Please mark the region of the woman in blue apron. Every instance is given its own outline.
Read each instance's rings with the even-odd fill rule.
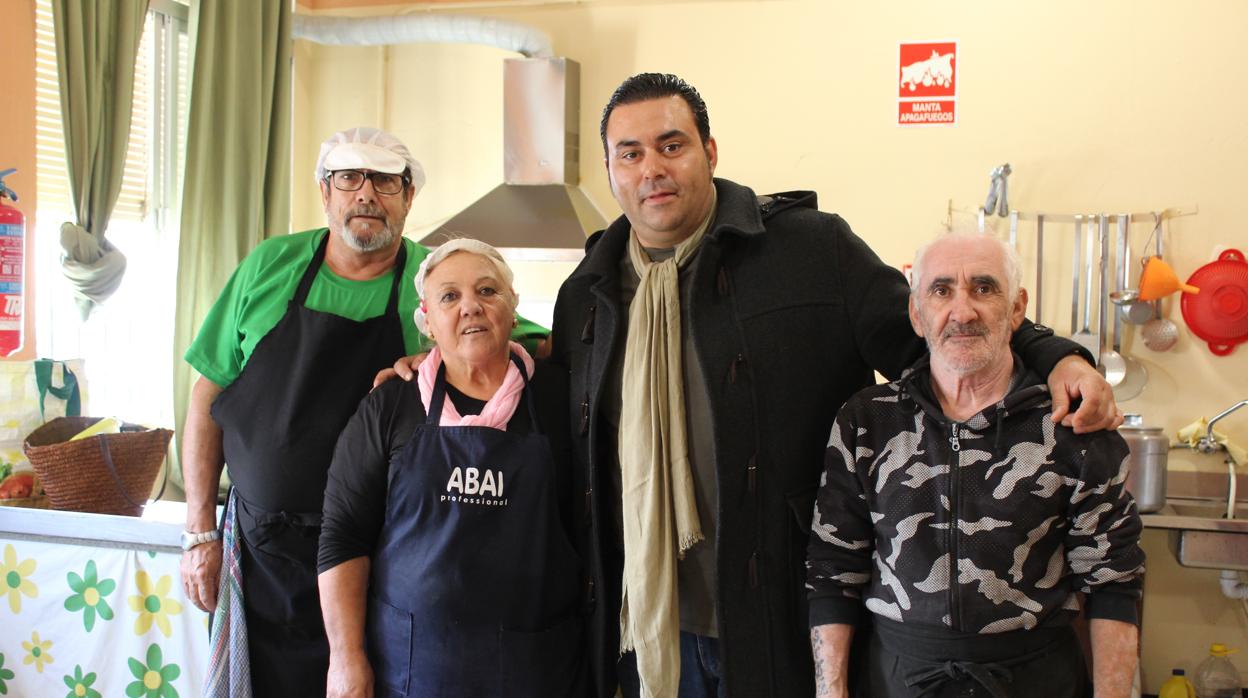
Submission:
[[[424,300],[415,322],[437,345],[419,369],[417,382],[388,381],[364,400],[337,442],[326,493],[318,562],[321,603],[330,646],[329,696],[566,696],[584,695],[586,678],[580,612],[581,566],[571,544],[571,494],[566,373],[552,367],[537,373],[525,349],[509,341],[516,303],[511,272],[495,249],[476,240],[459,239],[444,244],[427,258],[415,280]]]

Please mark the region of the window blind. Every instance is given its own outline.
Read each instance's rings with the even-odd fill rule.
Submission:
[[[52,9],[49,0],[36,0],[36,181],[40,209],[63,212],[68,219],[73,217],[63,129]],[[112,216],[113,221],[142,221],[147,214],[150,164],[149,152],[154,120],[150,99],[151,91],[153,14],[148,12],[136,62],[131,131],[126,151],[122,188]]]

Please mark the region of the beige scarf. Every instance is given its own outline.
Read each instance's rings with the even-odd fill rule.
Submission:
[[[621,653],[635,649],[642,696],[676,696],[679,676],[679,608],[677,586],[677,562],[691,546],[703,539],[696,503],[688,448],[683,380],[679,270],[687,265],[709,227],[715,208],[691,237],[677,245],[674,256],[657,263],[650,260],[635,232],[631,232],[628,253],[641,280],[630,307],[623,370],[622,402],[618,450],[622,481],[624,550],[623,595],[621,607]]]

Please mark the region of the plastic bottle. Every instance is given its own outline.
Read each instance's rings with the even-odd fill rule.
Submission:
[[[1158,694],[1158,698],[1195,698],[1195,691],[1191,682],[1187,680],[1183,669],[1172,669],[1172,677],[1163,683]]]
[[[1238,672],[1228,657],[1232,652],[1238,651],[1216,642],[1210,648],[1210,655],[1197,668],[1194,679],[1196,698],[1241,698],[1241,680]]]

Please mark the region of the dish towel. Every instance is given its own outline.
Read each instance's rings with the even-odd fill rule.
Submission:
[[[1203,417],[1180,429],[1177,434],[1178,441],[1190,447],[1196,447],[1200,440],[1208,432],[1208,420]],[[1215,429],[1213,433],[1214,441],[1225,447],[1229,455],[1237,467],[1242,466],[1248,462],[1248,452],[1244,448],[1233,443],[1223,434]]]
[[[223,554],[217,608],[212,617],[209,645],[210,649],[209,671],[205,683],[203,695],[207,698],[252,698],[247,631],[242,586],[239,543],[236,533],[236,494],[231,488],[222,525]]]

